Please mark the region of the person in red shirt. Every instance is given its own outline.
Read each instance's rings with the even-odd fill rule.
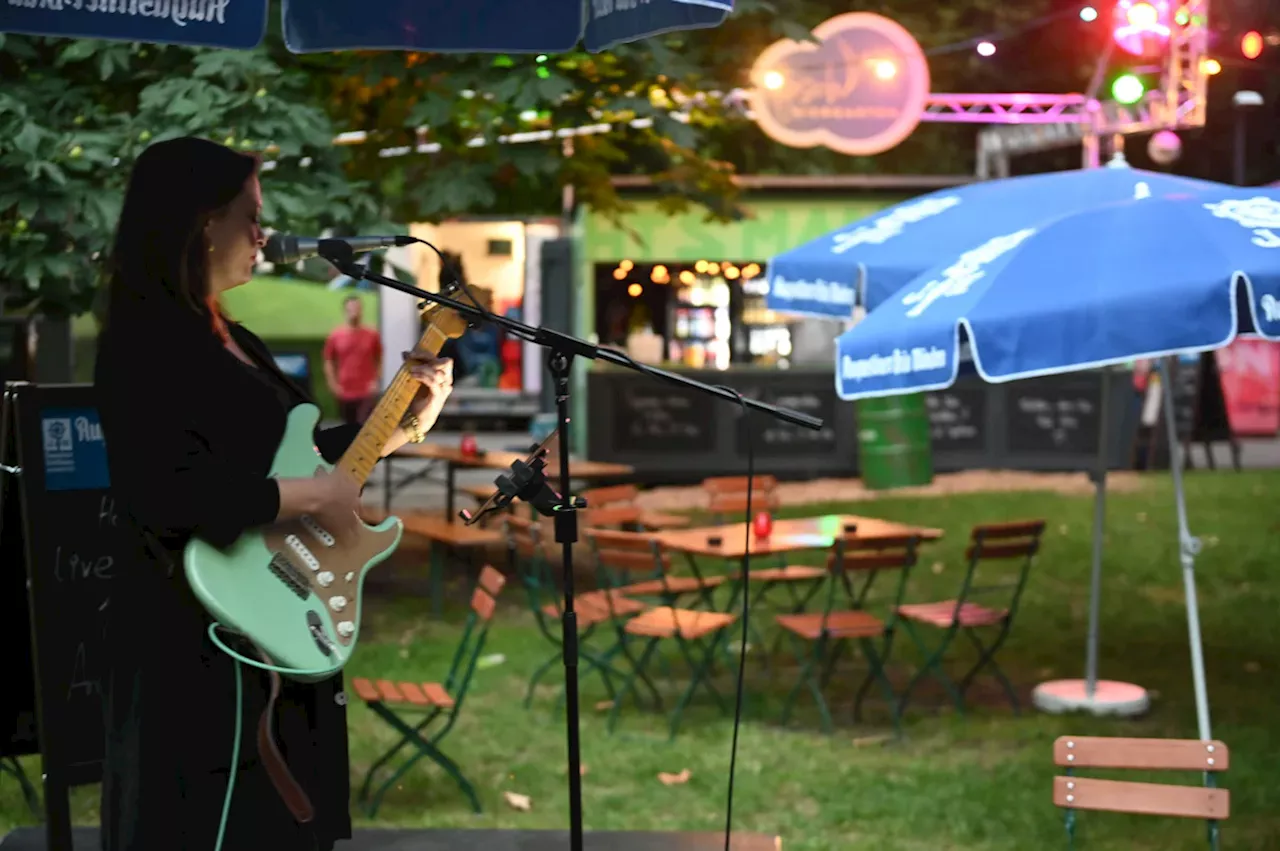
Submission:
[[[346,322],[331,332],[324,346],[324,372],[330,390],[337,399],[341,417],[345,423],[363,423],[371,412],[376,400],[382,361],[382,345],[378,331],[362,325],[362,302],[357,296],[350,296],[344,303]]]

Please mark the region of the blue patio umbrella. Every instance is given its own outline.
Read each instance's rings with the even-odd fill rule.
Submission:
[[[592,52],[669,31],[719,26],[733,8],[732,0],[436,0],[285,0],[283,7],[284,36],[288,48],[296,53],[358,49],[400,49],[422,51],[496,53],[567,52],[582,42]],[[255,47],[266,33],[269,0],[69,0],[65,2],[0,5],[0,32],[68,37],[97,38],[243,49]]]
[[[1174,409],[1168,363],[1178,353],[1207,351],[1228,345],[1241,333],[1280,340],[1280,190],[1223,187],[1186,198],[1120,202],[1008,230],[956,254],[908,283],[837,340],[836,391],[845,400],[946,388],[957,379],[965,346],[973,367],[989,383],[1098,368],[1142,358],[1167,358],[1163,387],[1165,411]],[[1179,460],[1172,460],[1200,736],[1209,739],[1209,721],[1194,584],[1194,562],[1199,543],[1188,531]],[[1100,476],[1087,672],[1090,699],[1096,674],[1096,625],[1102,512]],[[1170,447],[1177,445],[1173,416],[1165,416]]]
[[[980,182],[933,192],[896,205],[770,259],[767,304],[771,310],[850,319],[858,290],[862,289],[860,304],[871,310],[913,278],[936,265],[990,239],[1051,218],[1126,199],[1176,197],[1224,186],[1220,184],[1131,168],[1120,161],[1107,168],[1054,172]]]

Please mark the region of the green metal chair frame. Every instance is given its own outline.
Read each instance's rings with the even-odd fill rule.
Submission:
[[[736,621],[736,615],[698,609],[674,608],[670,603],[677,594],[663,595],[664,605],[648,609],[632,618],[611,618],[622,651],[631,665],[631,671],[613,702],[607,724],[609,733],[615,732],[622,706],[628,696],[636,694],[636,680],[642,681],[653,698],[656,709],[664,708],[661,695],[647,674],[648,665],[663,641],[674,640],[681,655],[690,669],[690,681],[670,714],[668,741],[674,740],[684,711],[700,686],[709,691],[722,711],[728,706],[708,677],[727,635],[727,627]],[[630,586],[626,574],[633,572],[654,572],[663,577],[670,569],[670,556],[651,535],[593,529],[586,533],[594,553],[599,585],[605,592],[610,608],[617,603],[614,593]],[[629,646],[636,641],[643,641],[643,648],[637,657]],[[658,655],[658,662],[665,667],[665,658]]]
[[[43,812],[38,793],[23,769],[21,764],[16,757],[12,756],[0,757],[0,773],[8,773],[13,775],[19,785],[26,803],[36,820],[43,820]]]
[[[367,772],[357,798],[365,805],[369,817],[375,816],[387,792],[423,757],[429,758],[443,769],[459,786],[477,814],[482,811],[475,789],[462,773],[458,765],[438,748],[440,743],[453,727],[461,710],[486,641],[497,598],[506,581],[505,576],[487,564],[482,570],[473,592],[471,610],[442,688],[434,684],[396,683],[383,679],[375,683],[363,678],[354,679],[352,684],[359,696],[371,710],[401,735],[401,739],[373,763]],[[375,775],[410,744],[417,750],[370,793]],[[425,712],[425,718],[411,725],[400,713]],[[425,731],[439,718],[444,725],[428,735]]]
[[[1229,750],[1222,741],[1062,736],[1054,742],[1054,764],[1064,769],[1064,775],[1054,777],[1054,804],[1063,810],[1069,851],[1075,847],[1078,812],[1083,810],[1200,819],[1206,822],[1207,842],[1211,851],[1219,850],[1219,823],[1230,816],[1230,792],[1218,787],[1217,775],[1229,769]],[[1082,768],[1181,771],[1202,772],[1203,786],[1195,786],[1097,779],[1077,776],[1076,771]]]
[[[860,538],[856,534],[836,540],[828,557],[829,580],[822,613],[776,615],[777,624],[790,634],[801,669],[795,685],[784,702],[781,720],[785,725],[801,691],[806,687],[815,699],[825,734],[833,731],[832,719],[823,693],[833,674],[841,653],[852,641],[856,640],[870,668],[856,694],[853,711],[854,720],[861,720],[861,706],[872,684],[878,684],[888,701],[895,734],[901,735],[898,702],[884,669],[892,650],[898,608],[901,604],[911,570],[918,560],[919,535],[901,535]],[[899,574],[895,598],[883,619],[865,610],[866,595],[880,570],[897,570]],[[852,609],[835,610],[837,587],[846,589]],[[860,591],[853,591],[852,575],[866,575]]]
[[[957,597],[950,600],[902,605],[898,611],[905,631],[925,660],[912,678],[901,696],[899,711],[903,713],[913,691],[925,677],[933,677],[941,684],[961,715],[965,712],[964,696],[978,674],[989,667],[1003,688],[1015,714],[1019,712],[1019,702],[1014,688],[994,658],[1007,639],[1017,612],[1020,599],[1039,548],[1046,521],[1037,519],[975,526],[971,532],[970,544],[966,551],[967,568]],[[979,658],[955,684],[945,672],[942,663],[954,640],[962,633],[977,650]],[[982,585],[975,584],[979,567],[983,562],[1021,560],[1014,581]],[[999,609],[972,602],[972,594],[1008,593],[1006,608]],[[919,625],[940,629],[943,635],[931,649],[920,635]],[[980,632],[994,627],[999,629],[994,638],[985,643]]]
[[[515,566],[526,589],[529,605],[539,630],[557,650],[535,669],[529,680],[524,699],[525,709],[530,708],[537,685],[553,667],[563,662],[563,641],[562,630],[563,600],[544,549],[540,529],[537,523],[511,516],[504,519],[504,532],[507,543],[510,564]],[[613,665],[623,648],[616,642],[600,651],[587,643],[613,614],[594,611],[598,591],[577,595],[575,608],[578,612],[579,634],[580,679],[593,672],[599,672],[610,700],[616,700],[617,692],[612,678],[626,676]],[[566,699],[563,684],[556,705],[558,710]],[[547,608],[555,610],[555,617],[548,615]]]

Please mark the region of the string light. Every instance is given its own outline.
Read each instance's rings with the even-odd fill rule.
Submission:
[[[1098,17],[1098,12],[1093,6],[1085,6],[1080,10],[1079,15],[1081,20],[1087,23],[1095,21]]]
[[[977,46],[976,50],[979,55],[985,57],[989,57],[995,54],[996,48],[994,44],[989,41],[982,41]]]
[[[1250,31],[1245,33],[1241,40],[1241,52],[1246,59],[1253,60],[1258,58],[1261,54],[1263,49],[1264,43],[1263,37],[1256,31]]]
[[[628,287],[627,292],[632,297],[639,297],[643,291],[642,285],[638,283],[631,283]]]

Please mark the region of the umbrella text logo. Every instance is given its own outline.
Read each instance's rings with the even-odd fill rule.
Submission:
[[[1034,228],[1027,228],[1014,233],[993,238],[982,245],[962,254],[957,262],[946,268],[941,276],[930,281],[917,290],[905,296],[901,303],[910,308],[905,315],[913,318],[918,317],[935,302],[944,297],[953,297],[966,294],[974,284],[986,275],[985,266],[1014,249],[1037,232]]]
[[[940,214],[961,203],[961,199],[953,195],[928,199],[902,206],[868,224],[835,234],[832,238],[831,253],[839,255],[857,246],[865,244],[881,244],[901,234],[906,226]]]
[[[1266,294],[1261,297],[1259,303],[1264,315],[1265,320],[1269,322],[1280,322],[1280,302],[1270,294]]]
[[[1202,206],[1216,217],[1230,220],[1253,231],[1252,243],[1262,248],[1280,248],[1280,201],[1264,196],[1256,196],[1249,199],[1230,199],[1214,203],[1207,203]]]

